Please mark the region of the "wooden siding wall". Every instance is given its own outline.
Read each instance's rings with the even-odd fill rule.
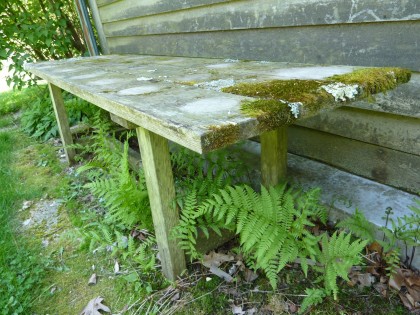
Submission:
[[[98,30],[105,53],[122,53],[222,58],[328,64],[371,66],[401,66],[420,72],[420,0],[141,0],[90,0],[97,9],[97,20],[103,21]],[[319,116],[291,127],[289,142],[291,152],[313,158],[366,177],[416,193],[420,193],[420,79],[418,74],[409,86],[387,96],[380,97],[377,104],[362,103],[356,108],[344,108],[336,112]]]

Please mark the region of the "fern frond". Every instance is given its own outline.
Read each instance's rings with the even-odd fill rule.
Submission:
[[[308,307],[316,305],[322,303],[323,300],[326,296],[326,292],[322,289],[313,289],[309,288],[304,291],[307,295],[303,300],[301,305],[300,307],[299,314],[303,314],[308,308]]]
[[[345,229],[350,231],[351,233],[371,242],[375,241],[375,231],[372,225],[366,218],[363,213],[356,208],[355,212],[352,216],[348,218],[343,220],[336,225],[336,227]]]

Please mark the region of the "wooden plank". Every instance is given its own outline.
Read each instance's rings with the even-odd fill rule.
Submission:
[[[420,119],[378,112],[371,110],[365,110],[347,107],[343,107],[333,111],[325,112],[313,117],[297,122],[296,125],[334,134],[348,138],[365,142],[392,149],[420,156]]]
[[[261,169],[262,183],[265,187],[274,186],[285,180],[287,171],[287,126],[285,126],[275,130],[261,134],[260,138],[261,144]]]
[[[62,95],[61,89],[56,86],[52,84],[48,84],[50,93],[57,122],[66,157],[67,160],[70,164],[74,163],[75,152],[75,148],[69,148],[68,146],[72,145],[73,141],[70,129],[67,114],[64,105],[64,101]]]
[[[102,54],[109,54],[109,49],[108,44],[104,31],[102,23],[100,14],[98,9],[97,2],[94,0],[89,0],[89,5],[92,15],[96,29],[99,39],[100,46]]]
[[[217,32],[171,34],[125,37],[109,37],[108,42],[111,53],[157,55],[220,58],[227,58],[245,60],[254,60],[277,61],[300,63],[372,66],[396,66],[409,68],[415,71],[420,71],[420,51],[413,42],[420,32],[420,21],[408,21],[410,22],[372,23],[341,25],[331,25],[320,27],[301,27],[257,29]]]
[[[178,246],[176,241],[170,235],[173,227],[177,225],[179,218],[178,209],[174,205],[175,195],[175,191],[172,171],[169,154],[168,141],[164,138],[149,131],[143,128],[139,127],[137,131],[145,174],[146,181],[152,212],[153,221],[164,275],[171,280],[175,280],[178,275],[186,268],[185,257],[183,252]]]
[[[132,123],[129,121],[111,113],[110,116],[111,120],[123,127],[127,129],[136,129],[138,126],[136,124]]]
[[[154,15],[162,13],[188,9],[220,3],[236,1],[238,0],[173,0],[169,1],[153,0],[144,1],[132,0],[122,0],[108,6],[100,7],[100,11],[102,19],[102,23],[108,23],[113,21],[124,20],[144,16]]]
[[[366,143],[318,131],[296,126],[289,126],[289,152],[299,155],[308,157],[328,164],[344,170],[373,180],[385,184],[409,191],[418,194],[420,191],[420,158],[419,156]]]
[[[259,0],[251,1],[222,2],[217,5],[195,7],[185,10],[167,11],[163,14],[155,14],[151,16],[144,16],[144,10],[138,17],[134,13],[138,4],[131,4],[133,7],[129,15],[130,19],[122,19],[114,18],[112,23],[104,17],[103,21],[105,33],[109,37],[194,32],[218,31],[263,28],[304,26],[315,26],[335,24],[345,24],[375,22],[385,22],[409,20],[417,20],[420,13],[417,0],[413,0],[397,3],[393,0],[384,0],[379,4],[377,0],[369,0],[359,1],[356,7],[355,2],[346,0],[314,1],[307,1],[285,0],[280,5],[278,0]],[[112,14],[119,14],[120,10],[114,10]]]

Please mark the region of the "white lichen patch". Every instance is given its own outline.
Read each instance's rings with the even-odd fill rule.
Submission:
[[[70,77],[70,80],[88,79],[94,78],[100,76],[104,74],[103,72],[99,72],[95,73],[92,73],[80,75]]]
[[[333,96],[336,101],[345,101],[354,99],[359,93],[359,87],[357,84],[351,85],[347,85],[340,82],[335,82],[337,83],[333,83],[326,85],[321,86],[320,88],[324,89],[325,91]]]
[[[270,70],[269,75],[277,79],[291,79],[314,80],[321,80],[334,75],[339,75],[348,73],[353,72],[354,68],[350,66],[311,66],[307,67],[293,67],[289,68],[279,69]]]
[[[222,63],[218,64],[208,65],[205,67],[212,69],[217,69],[228,68],[233,66],[233,63]]]
[[[300,114],[301,107],[303,106],[303,103],[299,102],[290,102],[289,104],[288,102],[288,107],[289,107],[291,112],[294,117],[294,118],[298,118]]]
[[[122,90],[117,92],[117,94],[123,96],[138,95],[151,93],[159,91],[161,89],[157,86],[150,85],[152,86],[143,86],[130,88]]]
[[[236,83],[235,82],[233,79],[218,79],[220,80],[215,80],[206,82],[202,82],[194,84],[194,86],[210,90],[220,91],[224,88],[232,86]]]
[[[110,78],[108,79],[101,79],[89,82],[90,85],[100,86],[105,85],[113,85],[121,82],[123,80],[114,78]]]
[[[150,81],[154,79],[151,77],[139,77],[135,80],[140,81]]]
[[[239,107],[240,101],[239,99],[235,99],[221,96],[222,97],[218,97],[206,98],[202,99],[188,103],[180,108],[182,111],[187,112],[193,114],[199,114],[222,113],[228,115],[233,111],[236,112]]]

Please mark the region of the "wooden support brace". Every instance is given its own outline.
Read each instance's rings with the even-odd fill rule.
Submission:
[[[152,212],[152,216],[164,275],[171,280],[175,280],[182,271],[186,269],[185,256],[183,252],[179,247],[176,240],[172,238],[170,234],[173,227],[178,224],[179,218],[178,209],[174,206],[175,192],[174,183],[169,153],[168,140],[160,136],[141,127],[137,127],[137,132],[142,159]]]
[[[67,147],[73,144],[72,134],[70,130],[69,123],[66,111],[64,105],[64,101],[62,96],[62,92],[60,88],[50,83],[48,85],[53,105],[60,134],[64,147],[66,158],[71,165],[74,161],[75,153],[75,149]]]
[[[262,183],[265,187],[274,186],[286,179],[287,167],[287,126],[283,126],[276,130],[264,133],[260,135],[261,149],[261,161]]]

